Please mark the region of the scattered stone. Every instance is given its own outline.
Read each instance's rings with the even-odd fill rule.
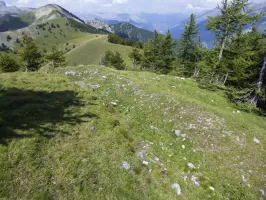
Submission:
[[[243,183],[246,183],[247,181],[245,177],[243,176],[245,175],[242,175],[242,179]]]
[[[144,163],[142,164],[147,166],[149,163],[146,161],[141,162]]]
[[[200,186],[200,184],[197,177],[193,176],[192,175],[191,180],[196,186]]]
[[[183,177],[184,181],[185,183],[188,177],[186,176]]]
[[[95,131],[95,127],[94,126],[90,128],[91,131]]]
[[[122,167],[127,170],[129,170],[131,167],[129,163],[125,161],[122,162]]]
[[[86,159],[82,159],[82,162],[87,162],[89,160]]]
[[[138,152],[137,156],[138,154],[138,157],[143,158],[145,153],[147,152],[144,150],[140,150],[142,151]]]
[[[180,185],[177,183],[176,183],[172,185],[172,188],[176,190],[178,196],[181,196],[182,195]]]
[[[101,87],[101,86],[97,84],[98,85],[91,85],[90,87],[93,89],[97,89]]]
[[[185,149],[185,145],[182,145],[182,148]]]
[[[253,141],[258,144],[260,144],[260,140],[259,140],[256,138],[254,138]]]
[[[184,138],[186,137],[186,134],[182,134],[181,137]]]
[[[117,103],[115,102],[111,102],[112,105],[117,106]]]
[[[265,195],[265,191],[262,189],[258,190],[261,192],[263,196]]]
[[[215,188],[211,186],[208,188],[213,191],[215,190]]]
[[[160,130],[158,128],[154,126],[150,126],[151,129],[155,131],[156,131]]]
[[[105,76],[102,76],[103,79],[107,79],[109,77]]]
[[[190,169],[194,169],[197,168],[193,165],[195,164],[189,163],[187,165]]]
[[[178,138],[181,134],[183,132],[180,130],[175,130],[175,134]]]
[[[156,156],[154,160],[157,162],[161,160],[157,157]]]
[[[64,73],[66,74],[64,75],[69,76],[75,76],[76,74],[76,72],[74,71],[69,71]]]

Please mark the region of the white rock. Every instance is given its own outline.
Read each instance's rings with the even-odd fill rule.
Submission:
[[[129,170],[131,167],[129,163],[125,161],[122,162],[122,167],[127,170]]]
[[[243,176],[245,175],[242,175],[242,179],[243,183],[246,183],[247,181],[245,177]]]
[[[157,157],[156,156],[154,160],[157,162],[161,160]]]
[[[189,163],[187,165],[190,169],[194,169],[197,168],[193,165],[195,164]]]
[[[69,71],[64,73],[66,74],[64,75],[69,76],[75,76],[76,74],[76,72],[74,71]]]
[[[115,102],[111,102],[112,105],[116,106],[118,104]]]
[[[200,186],[200,184],[197,177],[193,176],[192,175],[191,180],[196,186]]]
[[[185,145],[182,145],[182,148],[185,149]]]
[[[176,190],[178,196],[181,196],[182,194],[181,192],[181,188],[179,184],[177,183],[176,183],[172,185],[172,188]]]
[[[181,137],[184,138],[186,137],[186,134],[182,134]]]
[[[142,165],[146,165],[146,166],[150,163],[146,161],[141,162],[144,164]]]
[[[256,138],[254,138],[253,141],[258,144],[261,143],[259,142],[261,141]]]
[[[181,134],[183,132],[180,130],[175,130],[175,134],[178,138]]]
[[[142,151],[138,152],[137,156],[138,154],[138,158],[139,157],[143,158],[145,153],[147,152],[144,150],[140,150]]]
[[[215,190],[214,187],[210,186],[209,189],[213,191]]]
[[[262,189],[258,190],[261,192],[263,196],[265,195],[265,191]]]

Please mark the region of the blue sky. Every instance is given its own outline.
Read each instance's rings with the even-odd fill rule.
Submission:
[[[58,4],[67,9],[71,11],[93,12],[97,11],[98,12],[125,12],[129,13],[140,12],[172,13],[177,12],[194,12],[202,10],[206,10],[211,9],[217,6],[217,4],[222,0],[4,0],[9,5],[13,5],[27,7],[39,7],[46,4],[50,3],[54,3]],[[251,2],[265,2],[266,0],[254,0]]]

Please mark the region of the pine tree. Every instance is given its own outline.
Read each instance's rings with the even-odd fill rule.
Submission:
[[[0,68],[2,72],[13,72],[18,71],[20,67],[16,61],[7,54],[5,53],[0,56]]]
[[[25,62],[26,66],[26,72],[29,71],[36,71],[40,68],[42,60],[42,56],[34,42],[32,38],[26,35],[23,37],[23,41],[24,47],[22,50],[21,55],[22,60]]]
[[[7,35],[6,38],[8,42],[13,39],[12,38],[10,35],[9,35]]]
[[[140,65],[142,61],[142,55],[139,48],[134,47],[132,51],[129,55],[130,59],[131,57],[132,63],[133,68],[132,66],[133,70],[135,67]]]
[[[219,50],[218,62],[217,63],[215,67],[216,68],[219,64],[223,56],[223,53],[226,47],[226,44],[230,43],[230,41],[235,34],[244,26],[257,21],[261,15],[262,14],[259,14],[254,16],[250,16],[251,10],[248,9],[249,0],[233,0],[229,2],[228,0],[222,0],[221,4],[222,5],[218,7],[219,9],[221,14],[217,16],[213,17],[209,17],[206,25],[207,29],[211,31],[215,34],[217,42],[218,42],[217,46]]]
[[[173,63],[176,59],[176,51],[175,53],[176,45],[176,41],[173,40],[171,34],[169,30],[167,34],[164,38],[163,38],[160,51],[159,60],[161,61],[160,66],[159,70],[158,68],[157,70],[164,74],[165,74],[169,73],[172,69],[173,67]]]
[[[53,45],[51,53],[46,56],[47,59],[52,62],[52,66],[55,68],[57,67],[64,66],[66,63],[66,59],[63,51],[57,49],[55,45],[54,47]]]
[[[169,73],[173,66],[173,62],[176,58],[175,50],[176,44],[171,35],[169,31],[166,36],[162,36],[157,32],[155,30],[154,34],[154,38],[148,41],[144,46],[143,52],[143,56],[142,69],[148,69],[163,73]]]
[[[191,14],[189,23],[185,25],[185,29],[182,35],[178,45],[178,56],[181,61],[181,65],[182,64],[186,67],[187,73],[185,74],[190,75],[191,75],[195,67],[197,62],[201,61],[201,54],[200,49],[202,45],[201,44],[198,34],[198,28],[196,24],[196,19],[194,14]]]

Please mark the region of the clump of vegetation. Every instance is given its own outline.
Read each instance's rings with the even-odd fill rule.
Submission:
[[[19,64],[17,63],[15,59],[10,56],[9,54],[5,53],[3,54],[1,54],[0,59],[0,68],[2,72],[15,72],[19,70],[20,68]]]
[[[50,61],[51,61],[53,68],[59,67],[61,66],[65,66],[66,64],[65,52],[62,51],[56,48],[56,46],[53,46],[52,49],[51,53],[50,53],[45,57]]]
[[[6,38],[8,42],[12,40],[12,37],[9,35],[7,35]]]
[[[100,63],[101,64],[107,66],[111,66],[119,70],[124,70],[125,68],[125,64],[123,59],[122,58],[120,53],[118,52],[113,53],[113,52],[109,50],[107,51],[106,51],[104,56],[101,58]]]
[[[109,34],[108,37],[108,42],[116,44],[119,44],[128,46],[132,46],[140,48],[143,48],[143,43],[139,42],[126,38],[121,38],[119,35],[115,34]]]

